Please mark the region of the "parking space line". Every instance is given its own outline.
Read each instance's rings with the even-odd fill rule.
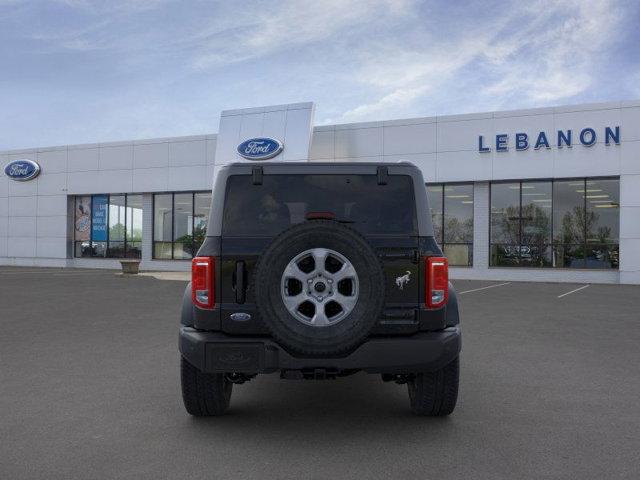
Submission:
[[[589,284],[583,286],[565,293],[558,296],[557,297],[557,298],[561,298],[584,289],[590,286]]]
[[[44,277],[49,276],[62,276],[85,275],[97,275],[114,274],[118,272],[114,270],[96,271],[98,272],[93,271],[89,272],[85,271],[76,272],[70,271],[57,271],[53,272],[51,271],[34,270],[30,271],[0,271],[0,276],[9,275],[40,275]]]
[[[474,289],[458,292],[458,294],[462,294],[474,292],[493,288],[510,284],[512,282],[503,282],[505,283],[495,284],[491,285]]]

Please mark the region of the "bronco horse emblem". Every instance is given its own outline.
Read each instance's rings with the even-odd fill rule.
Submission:
[[[404,286],[409,283],[410,279],[411,272],[406,270],[406,274],[398,277],[395,280],[396,285],[398,286],[400,290],[403,290]]]

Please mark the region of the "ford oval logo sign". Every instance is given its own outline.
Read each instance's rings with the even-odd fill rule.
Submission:
[[[13,180],[20,181],[27,181],[37,177],[41,170],[39,164],[31,160],[25,159],[13,161],[6,165],[4,171],[7,176]]]
[[[241,143],[237,148],[238,153],[243,157],[250,160],[265,160],[277,156],[283,149],[283,145],[280,141],[270,138],[252,138]]]

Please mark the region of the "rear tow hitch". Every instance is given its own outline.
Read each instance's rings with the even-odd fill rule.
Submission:
[[[252,379],[256,375],[246,375],[241,373],[237,373],[233,372],[235,373],[229,373],[225,375],[225,378],[230,382],[234,384],[242,384]]]
[[[398,384],[405,384],[410,381],[413,377],[413,375],[411,374],[382,374],[382,380],[385,382],[390,382],[392,381]]]

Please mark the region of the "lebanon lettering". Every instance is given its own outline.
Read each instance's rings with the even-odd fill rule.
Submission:
[[[502,133],[495,135],[495,141],[486,140],[481,134],[478,138],[478,152],[483,153],[490,152],[494,147],[496,152],[507,152],[511,147],[518,151],[526,150],[531,147],[535,150],[557,148],[570,148],[575,144],[579,144],[583,146],[588,147],[595,145],[598,140],[598,133],[594,128],[586,127],[579,131],[574,131],[570,129],[564,130],[557,130],[555,135],[542,131],[534,135],[524,132],[515,133],[512,140],[508,134]],[[604,143],[607,147],[612,144],[619,145],[621,136],[619,126],[613,127],[605,127],[603,132],[599,133],[604,137]]]

